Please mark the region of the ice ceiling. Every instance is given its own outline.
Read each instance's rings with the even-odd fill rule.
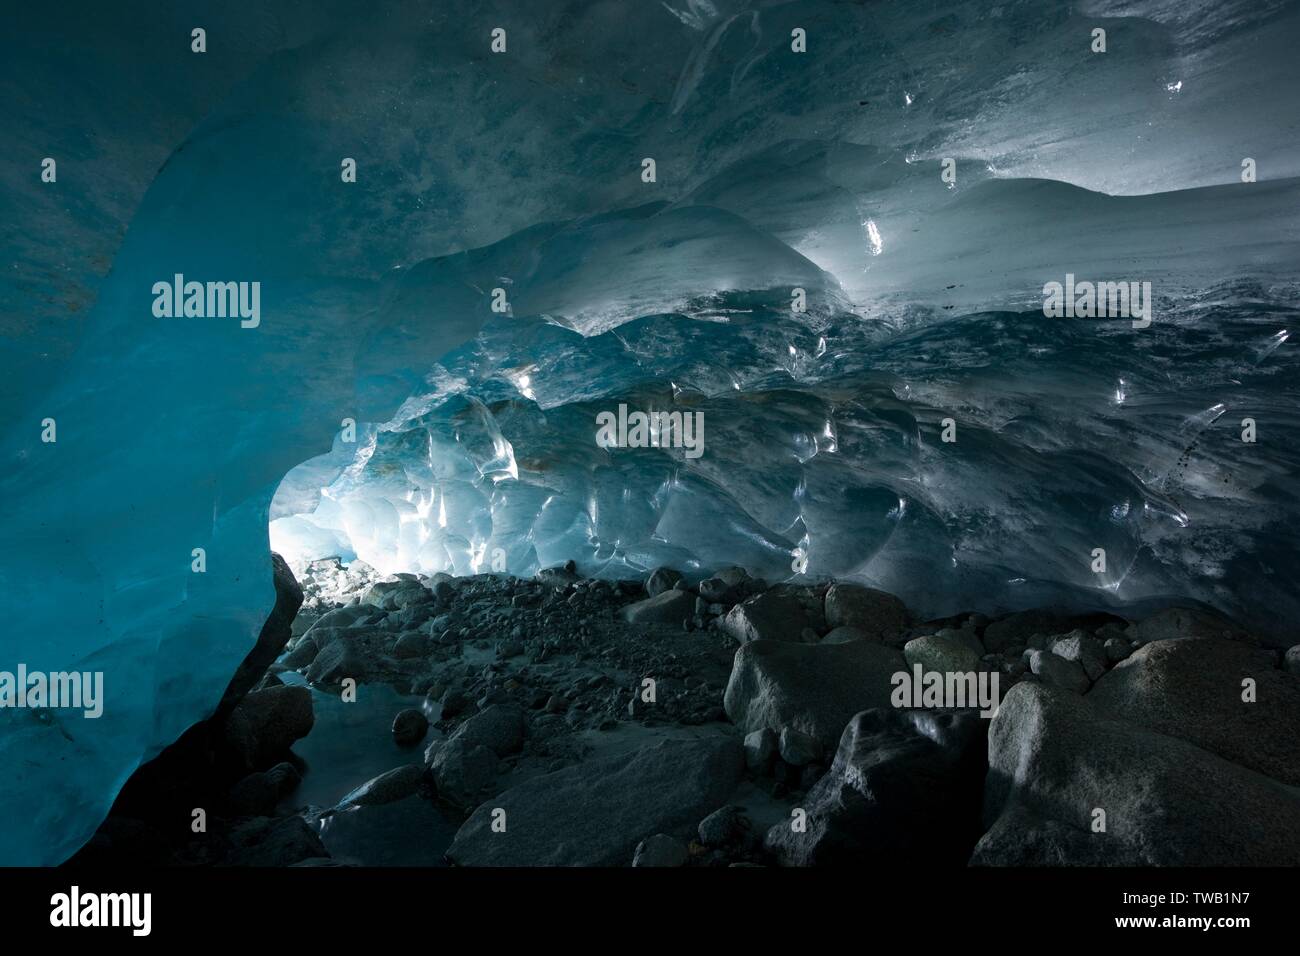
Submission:
[[[1193,597],[1293,635],[1298,524],[1294,329],[1298,230],[1297,67],[1300,9],[1294,2],[1002,3],[681,2],[374,4],[300,1],[229,10],[178,4],[156,13],[94,5],[17,11],[0,46],[7,162],[0,169],[0,234],[10,255],[0,289],[5,420],[0,579],[7,606],[0,666],[105,671],[106,710],[99,721],[0,716],[2,862],[57,863],[85,841],[129,772],[211,709],[272,605],[267,538],[299,559],[337,553],[392,570],[529,570],[572,558],[587,572],[621,577],[661,563],[696,570],[737,562],[768,576],[851,577],[893,590],[924,614],[1067,601],[1102,604]],[[1152,282],[1158,299],[1153,325],[1043,318],[1041,287],[1068,274]],[[597,446],[595,416],[620,406],[703,412],[705,453]],[[262,321],[154,318],[152,286],[179,273],[194,280],[260,282]],[[42,157],[58,159],[57,183],[40,182]],[[1240,442],[1242,418],[1259,422],[1259,442]],[[1259,182],[1240,182],[1242,158],[1257,160]],[[190,52],[193,27],[207,30],[208,52]],[[507,30],[507,52],[489,51],[493,28]],[[806,290],[808,312],[791,312],[792,288]],[[1096,547],[1109,555],[1104,576],[1088,566]],[[357,160],[356,183],[340,180],[343,158]],[[793,29],[806,30],[807,53],[791,52]],[[1095,27],[1107,31],[1106,53],[1090,51]],[[57,421],[57,443],[41,442],[43,420]],[[956,183],[940,179],[942,159],[956,160]],[[206,573],[192,573],[192,549],[205,549]],[[958,442],[939,440],[950,417]],[[499,287],[510,311],[491,311]]]

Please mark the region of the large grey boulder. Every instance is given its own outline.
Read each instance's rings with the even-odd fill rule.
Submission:
[[[1300,858],[1300,796],[1271,779],[1183,741],[1106,715],[1092,700],[1043,683],[1023,682],[1009,690],[990,726],[984,820],[989,827],[971,861],[1019,865],[1091,864],[1142,866],[1165,865],[1290,865]],[[1098,810],[1105,812],[1105,832],[1093,832]]]
[[[464,808],[473,807],[495,783],[497,774],[498,756],[486,746],[467,743],[462,740],[433,742],[426,751],[426,758],[440,797],[452,804]]]
[[[903,651],[908,666],[920,664],[925,672],[960,673],[977,671],[981,662],[981,656],[964,643],[942,633],[915,638],[904,645]]]
[[[825,616],[827,626],[831,628],[850,627],[858,629],[874,641],[893,641],[902,635],[910,620],[910,614],[901,600],[886,592],[855,584],[837,583],[830,587],[825,596]]]
[[[413,764],[399,767],[375,777],[349,793],[339,801],[338,808],[377,805],[394,802],[405,798],[416,792],[427,770],[423,765]]]
[[[1273,653],[1242,643],[1217,639],[1174,639],[1144,645],[1097,682],[1088,699],[1108,717],[1130,721],[1157,732],[1176,737],[1293,786],[1300,786],[1300,681],[1276,667]],[[1243,701],[1245,680],[1254,680],[1254,702]]]
[[[480,806],[460,829],[446,857],[462,866],[620,866],[628,864],[640,842],[660,833],[683,840],[691,838],[698,822],[727,801],[743,773],[744,756],[738,740],[665,741],[633,752],[591,760],[523,782]],[[505,832],[493,832],[494,810],[504,810]]]
[[[1258,643],[1257,639],[1222,616],[1207,610],[1183,608],[1168,608],[1128,627],[1125,635],[1132,641],[1142,644],[1165,640],[1193,638],[1216,638],[1253,644]]]
[[[805,797],[806,828],[797,830],[793,820],[776,824],[767,832],[766,845],[785,865],[863,865],[913,865],[922,858],[933,866],[963,865],[980,834],[980,802],[984,776],[987,722],[972,711],[942,713],[878,709],[856,714],[845,729],[831,768]]]
[[[1033,650],[1028,653],[1028,662],[1032,673],[1045,682],[1078,694],[1086,693],[1092,684],[1082,664],[1075,660],[1070,660],[1043,650]]]
[[[682,622],[693,617],[695,596],[688,591],[672,589],[663,591],[655,596],[626,606],[622,611],[625,621],[636,624],[649,624],[656,623],[680,626]]]
[[[742,644],[760,640],[801,642],[803,630],[811,624],[803,603],[792,589],[773,588],[750,598],[733,607],[723,620],[723,630]]]
[[[485,746],[499,756],[505,756],[519,750],[523,743],[526,727],[523,709],[515,703],[498,703],[490,706],[467,720],[450,735],[449,741],[459,741],[470,747]]]
[[[836,747],[845,726],[854,715],[865,709],[891,706],[892,676],[908,669],[900,651],[869,641],[809,645],[775,641],[758,641],[742,645],[737,651],[724,697],[724,706],[729,719],[747,734],[767,727],[778,733],[788,726],[818,739],[827,751]]]
[[[264,769],[278,762],[294,742],[309,733],[314,723],[311,693],[306,687],[281,685],[248,693],[228,717],[224,729],[225,748],[234,758],[237,765],[247,770]]]
[[[672,590],[684,579],[681,573],[673,569],[665,567],[658,567],[647,578],[645,584],[646,593],[652,598],[666,591]]]

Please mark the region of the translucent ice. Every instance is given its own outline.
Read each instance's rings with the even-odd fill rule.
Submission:
[[[972,2],[951,5],[810,3],[442,4],[391,8],[275,1],[254,12],[177,7],[161,14],[89,3],[24,7],[0,41],[6,74],[0,112],[13,160],[0,175],[0,236],[10,254],[0,287],[5,522],[0,526],[1,666],[104,671],[104,717],[0,709],[0,863],[58,863],[87,839],[133,768],[210,711],[272,605],[267,539],[295,557],[361,557],[383,570],[529,570],[574,558],[589,572],[619,577],[662,563],[694,571],[734,562],[773,578],[835,575],[881,584],[926,613],[1066,600],[1111,605],[1170,595],[1205,599],[1283,634],[1294,633],[1297,535],[1295,424],[1296,175],[1292,57],[1300,14],[1293,3]],[[1035,304],[1043,283],[1067,274],[1154,282],[1158,319],[1139,334],[1126,321],[1046,320]],[[150,289],[178,273],[199,281],[260,282],[261,326],[220,318],[156,319]],[[705,455],[689,460],[678,447],[599,448],[595,415],[619,407],[704,413]],[[204,18],[210,52],[190,53],[188,31]],[[1105,55],[1087,49],[1095,20],[1110,31]],[[488,53],[489,30],[508,28],[509,54]],[[40,158],[58,158],[58,182],[40,181]],[[1260,438],[1243,452],[1242,419],[1257,420]],[[1258,160],[1259,183],[1241,182],[1243,158]],[[956,159],[954,188],[939,179],[942,158]],[[791,51],[792,29],[807,31],[808,53]],[[1090,570],[1092,549],[1106,549],[1107,571]],[[357,160],[356,183],[340,178],[344,158]],[[642,159],[656,159],[656,182],[641,180]]]

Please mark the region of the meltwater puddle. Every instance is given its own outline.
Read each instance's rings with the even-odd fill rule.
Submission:
[[[424,748],[441,734],[432,726],[423,743],[406,749],[396,745],[391,734],[392,717],[405,708],[420,708],[432,722],[440,717],[440,706],[420,696],[400,694],[387,684],[359,684],[356,702],[344,702],[339,695],[310,686],[300,674],[285,671],[279,675],[284,682],[308,687],[312,695],[315,720],[311,732],[293,745],[293,752],[306,763],[302,783],[281,805],[282,809],[303,811],[308,822],[316,826],[327,849],[337,862],[373,866],[445,866],[443,856],[461,822],[447,816],[432,802],[417,794],[388,804],[352,808],[322,817],[321,812],[336,806],[343,797],[378,775],[407,764],[422,763]]]

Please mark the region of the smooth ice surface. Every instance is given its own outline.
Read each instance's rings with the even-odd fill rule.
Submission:
[[[0,669],[104,670],[104,717],[0,710],[0,862],[58,863],[85,841],[134,767],[209,712],[272,605],[267,539],[300,559],[339,552],[389,570],[506,567],[517,574],[572,557],[590,572],[623,576],[663,562],[692,570],[735,561],[776,579],[806,555],[808,577],[832,574],[878,583],[927,612],[1068,600],[1119,604],[1167,595],[1200,598],[1249,617],[1276,636],[1294,633],[1297,538],[1294,348],[1297,217],[1296,3],[1180,2],[889,4],[709,2],[383,5],[282,0],[244,9],[177,4],[157,12],[92,3],[23,8],[0,40],[6,163],[0,169],[0,240],[9,254],[0,287],[5,522],[0,527]],[[1152,281],[1158,299],[1154,324],[1043,318],[1041,285],[1065,277]],[[705,451],[597,448],[594,415],[622,404],[703,413]],[[262,321],[154,318],[151,287],[179,272],[196,281],[260,281]],[[207,28],[209,53],[190,53],[189,30]],[[1107,575],[1088,571],[1091,548],[1107,548]],[[1241,418],[1259,421],[1259,442],[1240,444]],[[487,50],[495,26],[508,29],[508,54]],[[1088,51],[1095,25],[1108,29],[1108,53]],[[491,313],[491,289],[507,290],[510,314]],[[790,313],[792,287],[807,290],[809,313]],[[1258,161],[1260,183],[1239,182],[1245,156]],[[955,446],[938,441],[943,417],[959,423]],[[38,178],[44,156],[59,160],[57,184]],[[357,183],[340,182],[341,158],[357,158]],[[808,54],[789,51],[793,28],[807,30]],[[58,442],[40,442],[42,419],[57,420]],[[942,158],[958,163],[952,189],[939,178]],[[344,417],[358,421],[355,446],[338,435]],[[657,160],[657,183],[641,182],[642,158]],[[206,549],[207,573],[191,573],[191,550]]]

